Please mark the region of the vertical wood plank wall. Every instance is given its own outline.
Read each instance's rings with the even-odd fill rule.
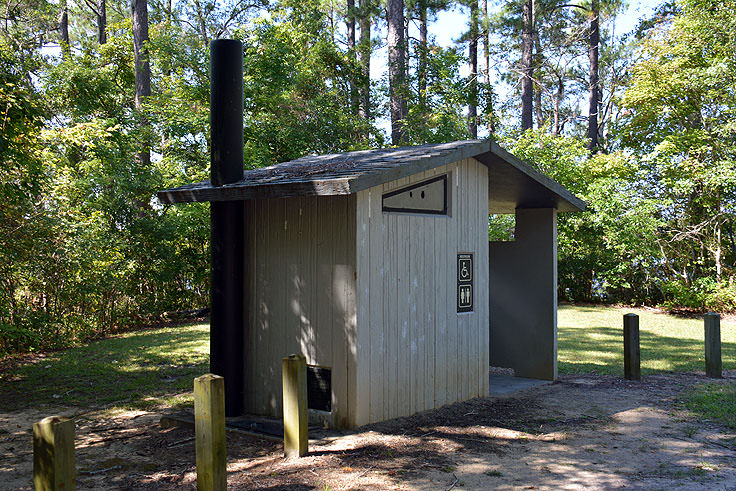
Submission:
[[[249,313],[251,330],[249,339],[245,340],[245,396],[246,410],[251,413],[280,417],[282,411],[281,358],[294,353],[305,354],[308,364],[332,368],[333,422],[338,427],[347,427],[351,395],[348,391],[348,380],[356,370],[356,294],[355,290],[356,256],[355,238],[356,196],[343,196],[304,197],[245,201],[246,250],[250,253],[246,264],[250,295]]]
[[[410,414],[450,403],[488,394],[489,338],[488,259],[488,173],[486,167],[474,159],[467,159],[357,193],[356,219],[357,263],[357,369],[350,380],[356,388],[355,403],[351,408],[350,423],[354,426]],[[449,172],[450,216],[415,215],[382,212],[381,199],[384,193]],[[461,252],[472,252],[474,259],[474,312],[458,314],[456,310],[456,257]]]

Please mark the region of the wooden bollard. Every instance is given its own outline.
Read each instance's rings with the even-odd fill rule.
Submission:
[[[284,449],[285,458],[302,457],[308,453],[308,422],[306,376],[306,358],[302,355],[290,355],[282,360],[283,394]]]
[[[226,489],[226,454],[225,431],[225,403],[224,378],[213,374],[206,374],[194,379],[195,442],[196,454],[197,489],[203,491],[217,491]]]
[[[51,416],[33,424],[33,478],[34,486],[37,491],[44,490],[56,491],[63,490],[74,490],[76,486],[76,474],[74,449],[75,431],[74,421],[60,416]]]
[[[721,338],[720,333],[720,315],[716,313],[706,313],[704,317],[705,341],[705,354],[706,376],[712,378],[722,378]]]
[[[624,346],[624,370],[625,378],[629,380],[640,380],[640,347],[639,324],[639,318],[637,314],[630,313],[623,316]]]

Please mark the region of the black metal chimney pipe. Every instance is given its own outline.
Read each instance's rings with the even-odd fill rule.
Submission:
[[[244,203],[240,201],[212,201],[211,205],[211,316],[210,339],[210,369],[212,373],[223,376],[225,380],[225,416],[236,416],[243,413],[244,357],[244,340],[248,332],[245,296],[245,279]],[[243,46],[238,40],[218,39],[210,43],[210,80],[211,84],[210,107],[211,139],[211,185],[218,186],[232,183],[243,179]]]

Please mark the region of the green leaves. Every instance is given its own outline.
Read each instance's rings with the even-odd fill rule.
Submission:
[[[469,138],[467,119],[463,112],[471,98],[470,86],[466,78],[460,76],[459,67],[467,61],[460,48],[446,48],[431,46],[426,53],[426,89],[423,100],[418,92],[417,72],[410,77],[407,97],[409,109],[407,122],[404,126],[406,135],[409,141],[416,144],[445,142],[465,139]],[[480,89],[487,90],[487,86]]]
[[[679,3],[681,9],[671,22],[654,27],[643,45],[644,58],[632,68],[631,82],[621,101],[627,111],[618,128],[624,147],[641,154],[642,169],[647,171],[642,177],[641,195],[659,199],[665,204],[657,212],[662,224],[657,236],[665,268],[670,272],[662,279],[665,296],[693,307],[694,298],[699,298],[697,308],[707,308],[705,296],[696,293],[703,282],[712,282],[717,286],[706,291],[719,291],[722,279],[726,274],[732,274],[736,255],[733,243],[724,242],[724,230],[733,228],[736,188],[734,178],[736,171],[736,128],[732,122],[736,107],[735,79],[733,71],[736,48],[733,30],[736,25],[732,14],[733,2],[718,4],[690,0]]]
[[[588,208],[584,213],[559,214],[558,219],[558,266],[560,297],[580,301],[603,301],[642,302],[657,298],[658,284],[666,278],[660,266],[661,256],[657,242],[658,230],[663,224],[659,211],[662,202],[646,196],[646,181],[635,159],[624,153],[600,154],[590,158],[584,140],[570,137],[555,137],[542,131],[528,131],[518,135],[511,135],[506,141],[513,153],[529,162],[586,201]]]
[[[239,32],[245,43],[245,163],[252,168],[293,159],[311,153],[330,153],[370,147],[370,137],[378,138],[377,132],[369,122],[351,113],[349,94],[350,81],[359,77],[359,67],[335,46],[325,31],[310,31],[311,22],[306,24],[289,20],[259,20],[252,29],[244,29]]]

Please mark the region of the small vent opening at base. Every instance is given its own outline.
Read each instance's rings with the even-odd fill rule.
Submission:
[[[331,369],[317,366],[307,366],[307,388],[308,408],[318,410],[329,412],[331,411]]]

